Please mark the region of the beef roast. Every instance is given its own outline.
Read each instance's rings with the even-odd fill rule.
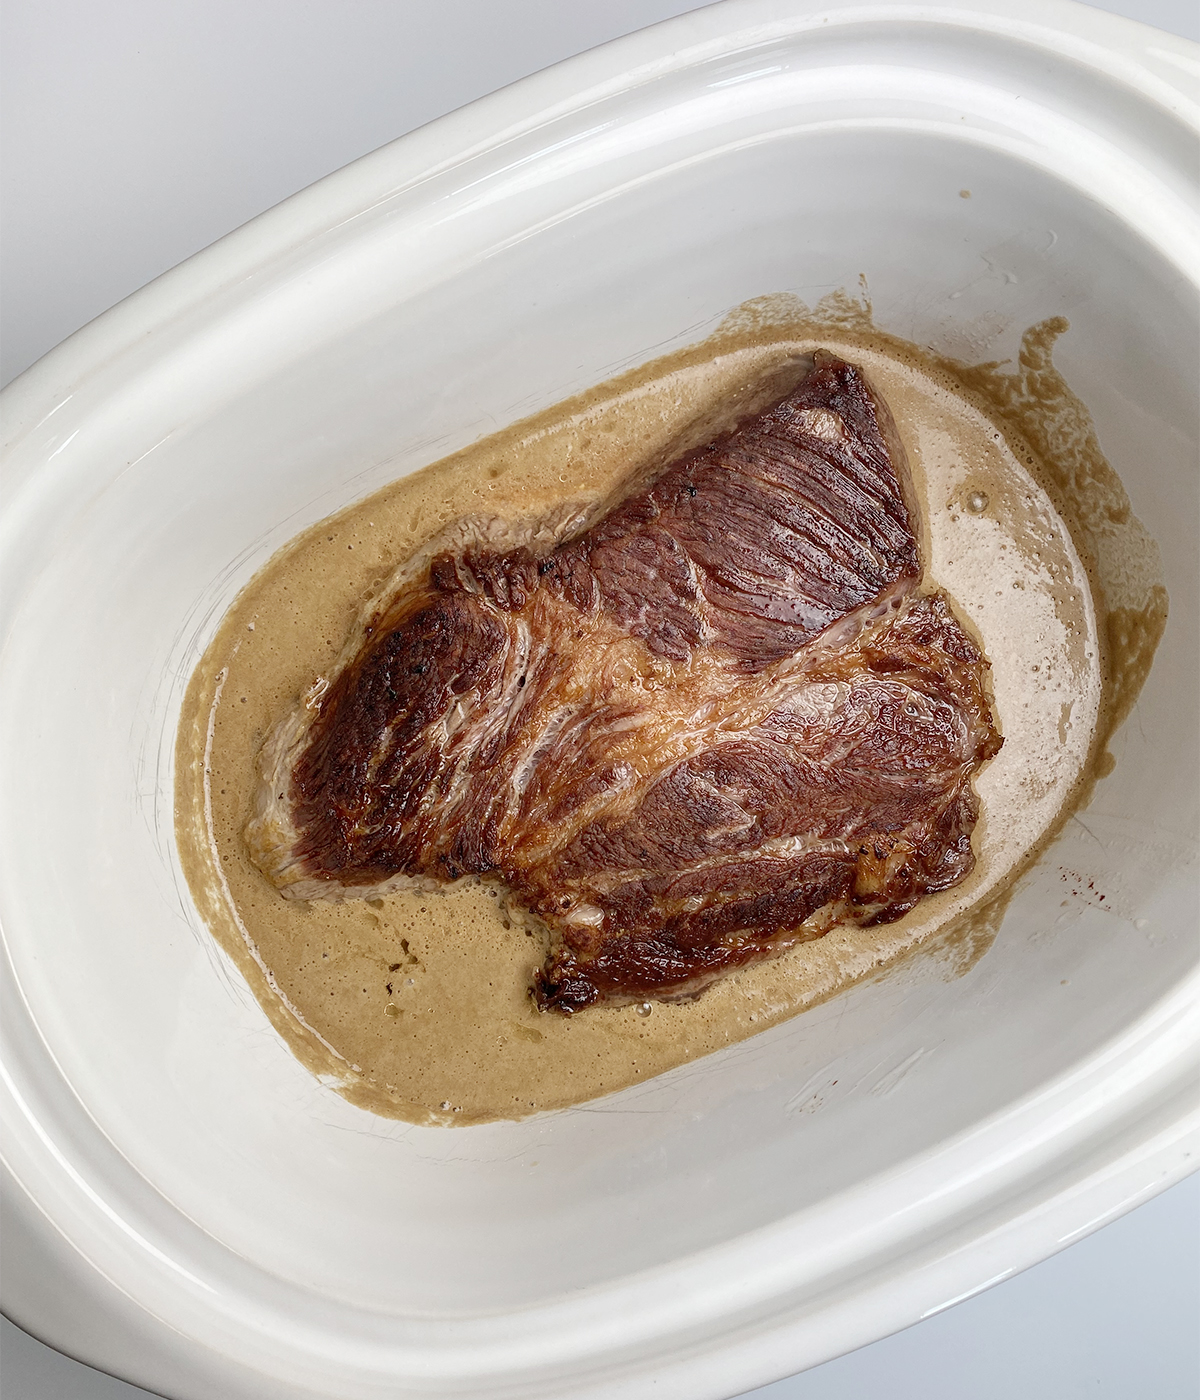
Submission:
[[[986,692],[987,664],[941,593],[921,589],[922,564],[906,462],[886,408],[858,368],[820,351],[788,394],[700,449],[686,452],[602,507],[520,526],[468,521],[408,565],[364,621],[326,689],[315,687],[265,748],[259,809],[246,834],[256,862],[287,897],[363,898],[415,883],[446,885],[470,875],[497,880],[550,930],[550,952],[533,989],[539,1006],[571,1014],[595,1002],[692,996],[720,974],[847,923],[863,926],[893,920],[970,872],[977,803],[970,779],[1000,747]]]

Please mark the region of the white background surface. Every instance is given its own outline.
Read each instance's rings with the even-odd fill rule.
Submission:
[[[9,0],[4,13],[3,151],[0,379],[6,382],[87,320],[208,243],[296,190],[403,132],[517,78],[609,38],[692,8],[685,0],[422,0],[171,0]],[[1200,1395],[1200,1268],[1200,1179],[1195,1177],[1039,1267],[908,1331],[755,1394],[762,1400],[1009,1400],[1068,1400],[1088,1396],[1194,1400]],[[0,1379],[4,1400],[127,1400],[146,1393],[60,1357],[5,1323],[0,1338]],[[1103,7],[1200,39],[1200,10],[1188,0],[1115,0]]]

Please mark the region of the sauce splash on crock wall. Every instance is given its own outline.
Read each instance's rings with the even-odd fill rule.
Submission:
[[[760,298],[737,309],[709,339],[647,364],[402,479],[306,531],[272,558],[234,602],[189,683],[177,743],[177,842],[196,904],[294,1054],[353,1102],[376,1113],[420,1123],[480,1123],[574,1104],[620,1089],[758,1032],[923,949],[937,950],[958,974],[990,944],[1011,883],[1112,765],[1104,745],[1137,697],[1166,619],[1157,549],[1132,514],[1123,487],[1099,450],[1089,417],[1053,367],[1050,350],[1066,323],[1051,320],[1026,332],[1018,367],[962,366],[875,329],[867,306],[839,293],[811,311],[789,296]],[[535,1011],[526,989],[545,952],[540,935],[488,885],[338,904],[287,902],[252,865],[241,836],[253,806],[259,747],[282,713],[332,666],[362,605],[403,558],[464,512],[514,517],[541,512],[567,498],[595,497],[706,419],[705,435],[736,420],[739,400],[780,360],[820,345],[864,366],[892,409],[908,452],[926,521],[928,572],[952,597],[988,654],[1004,748],[977,781],[983,812],[975,834],[977,868],[962,885],[927,900],[901,922],[871,930],[841,930],[725,978],[692,1004],[592,1008],[572,1020]]]

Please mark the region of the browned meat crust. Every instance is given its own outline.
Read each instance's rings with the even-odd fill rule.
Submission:
[[[693,995],[720,973],[822,934],[839,921],[863,925],[893,920],[972,869],[973,772],[1000,748],[984,688],[987,665],[941,594],[919,594],[921,563],[905,462],[886,410],[856,367],[819,353],[811,372],[784,399],[708,445],[681,457],[582,529],[579,515],[517,533],[478,524],[409,566],[365,623],[329,687],[286,719],[264,753],[264,787],[247,837],[258,864],[291,898],[355,898],[418,881],[445,884],[471,874],[499,879],[552,930],[552,950],[533,990],[541,1007],[572,1013],[594,1002]]]

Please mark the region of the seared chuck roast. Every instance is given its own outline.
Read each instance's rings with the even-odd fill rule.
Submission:
[[[987,665],[942,594],[925,590],[907,465],[886,408],[856,367],[820,351],[803,380],[775,404],[627,488],[615,503],[520,527],[469,521],[409,565],[364,623],[327,688],[295,708],[265,749],[259,809],[246,834],[257,864],[289,898],[363,898],[415,882],[448,884],[470,875],[498,881],[551,931],[551,950],[533,988],[539,1006],[571,1014],[595,1002],[690,997],[719,975],[847,923],[863,926],[893,920],[970,872],[977,803],[970,779],[1000,747],[985,688]]]

